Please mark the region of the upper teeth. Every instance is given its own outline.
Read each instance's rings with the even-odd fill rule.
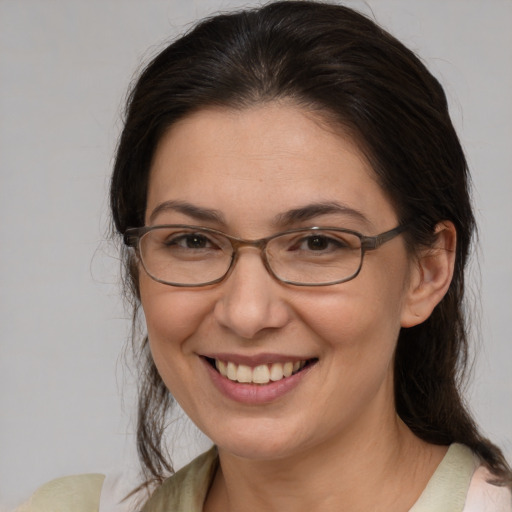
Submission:
[[[278,381],[293,374],[306,365],[306,360],[301,361],[280,363],[263,364],[253,368],[242,364],[238,365],[232,362],[226,362],[216,359],[215,362],[216,367],[221,375],[233,381],[237,381],[241,383],[247,383],[266,384],[272,381]]]

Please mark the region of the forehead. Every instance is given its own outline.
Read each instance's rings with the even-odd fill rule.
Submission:
[[[365,211],[371,222],[384,213],[394,216],[393,209],[377,182],[372,168],[353,140],[348,135],[330,128],[318,117],[295,106],[275,103],[257,106],[242,110],[212,109],[198,111],[173,125],[159,142],[150,171],[147,215],[163,201],[185,201],[202,207],[219,209],[228,218],[242,218],[253,215],[263,218],[263,213],[276,216],[285,211],[305,204],[334,202],[346,204],[349,208]]]

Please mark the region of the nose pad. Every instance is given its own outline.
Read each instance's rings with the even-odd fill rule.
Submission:
[[[230,273],[220,285],[219,290],[220,295],[215,306],[214,314],[218,323],[242,338],[251,339],[257,336],[263,330],[280,328],[287,324],[289,317],[289,307],[283,297],[284,290],[282,285],[270,275],[258,251],[253,249],[240,251]]]

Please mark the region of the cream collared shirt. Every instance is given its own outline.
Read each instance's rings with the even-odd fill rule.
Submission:
[[[452,444],[421,495],[409,512],[512,512],[512,496],[509,489],[492,485],[487,482],[490,476],[489,472],[480,464],[476,456],[466,447],[460,444]],[[115,512],[135,512],[134,505],[136,497],[124,502],[125,492],[120,491],[122,479],[109,477],[99,474],[90,474],[60,478],[48,483],[38,490],[27,503],[18,508],[15,512]],[[210,485],[218,465],[217,453],[215,447],[197,458],[163,483],[154,493],[142,508],[141,512],[201,512]]]

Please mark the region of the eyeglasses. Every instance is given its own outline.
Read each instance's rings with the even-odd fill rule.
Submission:
[[[260,250],[262,260],[268,272],[281,282],[297,286],[325,286],[346,282],[356,277],[360,272],[365,252],[375,250],[404,231],[407,227],[403,225],[375,236],[366,236],[354,231],[340,228],[316,227],[293,229],[256,240],[247,240],[231,236],[214,229],[185,225],[162,225],[126,229],[123,243],[136,249],[144,270],[154,281],[177,287],[197,287],[215,284],[225,279],[234,266],[240,248],[245,246],[254,247]]]

